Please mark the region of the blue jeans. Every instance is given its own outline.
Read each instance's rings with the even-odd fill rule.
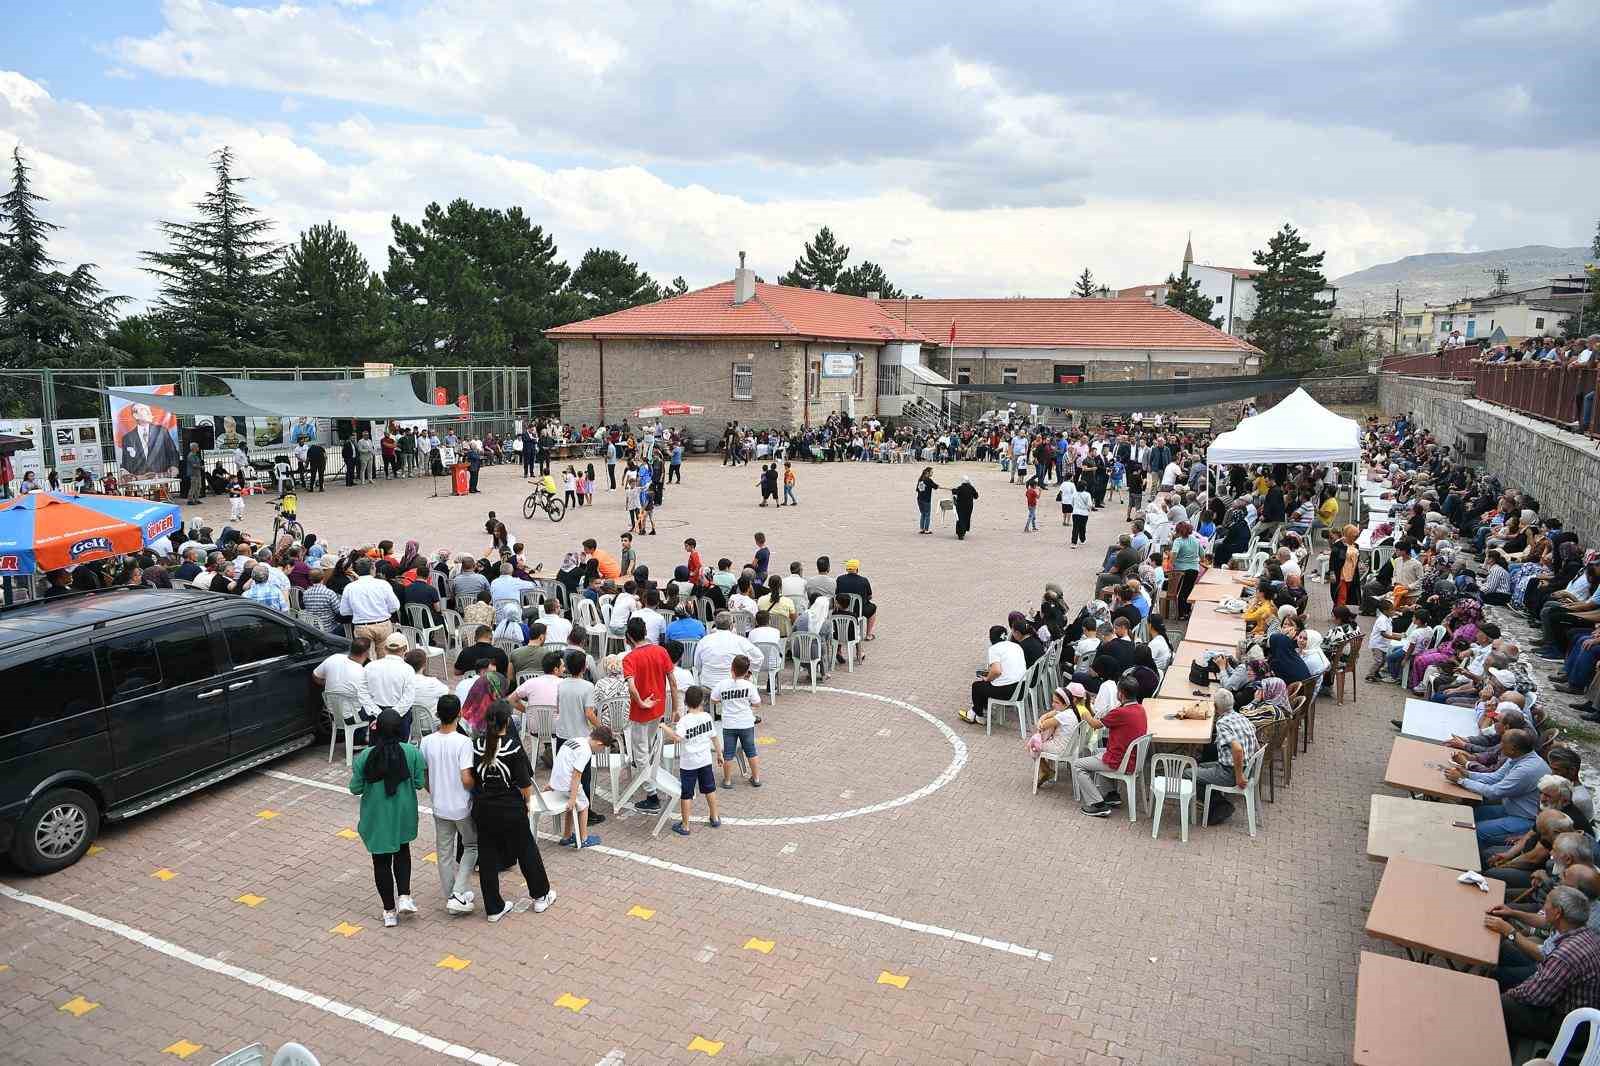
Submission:
[[[1476,833],[1480,852],[1485,853],[1503,848],[1507,838],[1523,834],[1533,827],[1533,821],[1526,818],[1506,814],[1503,804],[1484,804],[1476,810]]]
[[[919,529],[925,531],[931,529],[931,502],[927,504],[919,504]]]
[[[1385,666],[1389,674],[1396,678],[1400,678],[1401,666],[1405,656],[1405,649],[1403,645],[1387,652],[1385,658]]]
[[[787,504],[797,505],[797,500],[795,496],[793,486],[786,484],[783,487],[783,501]]]

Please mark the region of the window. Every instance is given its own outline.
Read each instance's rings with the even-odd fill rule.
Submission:
[[[1001,373],[1001,383],[1004,385],[1017,385],[1019,377],[1019,368],[1015,367],[1003,367]]]
[[[864,398],[865,378],[865,358],[858,353],[855,358],[854,385],[854,397],[859,398]]]
[[[1054,364],[1053,371],[1053,379],[1055,384],[1062,385],[1079,384],[1086,380],[1086,369],[1084,364]]]
[[[96,648],[101,672],[105,677],[107,702],[114,702],[157,688],[161,682],[160,664],[156,656],[154,639],[150,633],[140,633],[115,638],[99,643]]]
[[[1223,302],[1223,298],[1220,294],[1214,298],[1215,305],[1221,305]]]
[[[299,643],[289,628],[271,619],[252,615],[233,615],[222,620],[222,628],[233,665],[238,667],[287,656],[299,652]]]
[[[161,628],[153,634],[157,657],[161,665],[164,686],[175,687],[212,677],[218,672],[214,662],[210,639],[203,621],[195,620]]]
[[[207,679],[218,673],[205,623],[197,619],[125,635],[100,642],[96,648],[107,691],[107,702],[114,702]]]
[[[0,736],[8,736],[29,729],[60,721],[100,707],[101,699],[92,653],[85,647],[26,661],[0,672],[0,682],[8,696],[0,707]]]
[[[814,362],[808,367],[806,389],[808,396],[814,399],[820,397],[821,367],[820,362]]]
[[[1536,331],[1544,329],[1545,323],[1545,319],[1542,317],[1536,317],[1534,323],[1534,328]]]
[[[968,385],[972,384],[972,368],[969,366],[962,366],[957,368],[956,375],[956,384],[961,385]]]
[[[1175,392],[1186,392],[1189,390],[1191,373],[1189,370],[1173,370],[1172,377]]]
[[[732,398],[736,400],[753,400],[754,378],[754,362],[737,362],[732,365]]]

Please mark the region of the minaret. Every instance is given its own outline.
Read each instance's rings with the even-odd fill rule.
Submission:
[[[1192,234],[1191,232],[1186,240],[1186,245],[1182,263],[1183,271],[1186,274],[1188,269],[1193,263],[1194,259],[1192,248]]]

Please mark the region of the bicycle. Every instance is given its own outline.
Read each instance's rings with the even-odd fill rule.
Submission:
[[[274,518],[272,536],[273,544],[277,542],[280,531],[286,533],[297,543],[303,541],[305,535],[303,525],[296,519],[297,503],[296,494],[290,493],[274,502]]]
[[[542,509],[552,522],[559,523],[565,515],[566,507],[564,498],[551,493],[541,485],[528,494],[523,504],[523,518],[529,521]]]

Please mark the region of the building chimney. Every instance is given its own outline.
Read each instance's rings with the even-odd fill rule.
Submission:
[[[754,298],[756,290],[755,272],[745,266],[746,252],[739,251],[739,264],[734,277],[734,294],[733,303],[738,306]]]

